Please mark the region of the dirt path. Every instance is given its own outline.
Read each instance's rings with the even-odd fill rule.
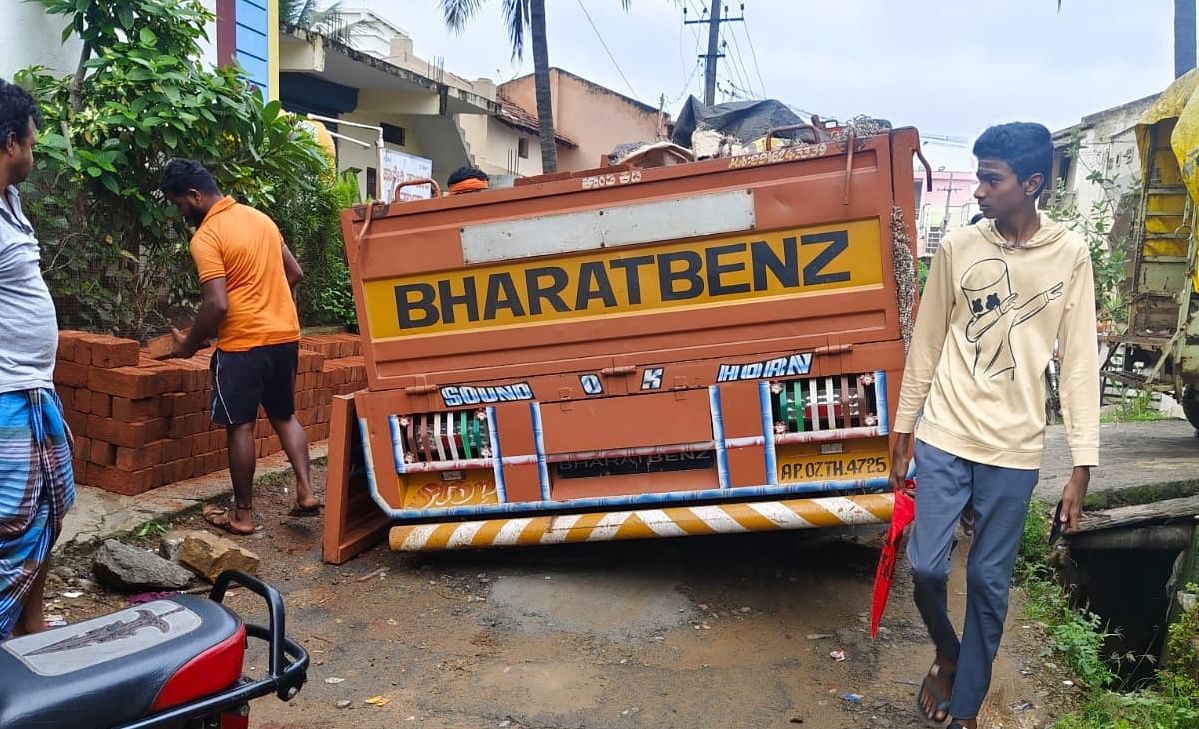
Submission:
[[[285,594],[289,630],[313,655],[309,685],[288,705],[267,697],[252,705],[253,726],[263,729],[338,727],[369,729],[413,725],[432,728],[585,729],[808,726],[823,729],[924,726],[913,718],[912,694],[932,655],[910,599],[910,583],[902,567],[879,641],[868,638],[867,614],[877,553],[877,533],[857,529],[846,542],[826,533],[782,533],[427,555],[400,555],[377,549],[337,569],[319,562],[319,520],[287,519],[281,484],[259,496],[261,533],[244,541],[264,559],[261,574]],[[1009,632],[996,667],[995,691],[984,712],[985,727],[1036,727],[1039,709],[1011,710],[1027,702],[1041,704],[1035,677],[1020,674],[1039,665],[1037,638],[1017,620],[1009,620]],[[252,620],[259,609],[252,596],[237,593],[229,603]],[[960,615],[964,590],[959,569],[949,592]],[[255,652],[247,663],[260,671],[264,656]],[[389,700],[384,707],[364,703],[377,695]],[[847,658],[839,663],[828,654],[839,649]]]

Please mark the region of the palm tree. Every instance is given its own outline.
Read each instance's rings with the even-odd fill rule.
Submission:
[[[279,15],[280,23],[285,26],[296,27],[308,32],[314,33],[347,45],[357,30],[354,23],[347,23],[342,13],[341,2],[335,2],[322,9],[320,0],[279,0]]]
[[[535,91],[543,172],[555,172],[557,168],[555,135],[552,112],[546,27],[545,0],[501,0],[506,29],[512,51],[512,59],[523,60],[525,33],[529,32],[533,51]],[[454,31],[461,31],[481,8],[484,0],[439,0],[446,24]],[[631,0],[621,0],[622,7],[627,11]]]

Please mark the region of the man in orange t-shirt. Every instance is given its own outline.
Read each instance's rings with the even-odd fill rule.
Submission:
[[[310,488],[308,440],[295,414],[294,395],[300,336],[299,322],[292,291],[304,275],[275,224],[267,215],[223,195],[208,171],[196,161],[177,159],[167,165],[160,186],[164,194],[196,229],[189,246],[200,278],[202,301],[193,326],[186,336],[176,331],[175,357],[190,357],[215,335],[218,345],[211,360],[213,421],[226,427],[234,502],[232,510],[207,512],[204,517],[215,526],[238,535],[255,531],[252,510],[252,487],[255,468],[254,428],[259,406],[263,407],[296,473],[296,513],[314,513],[319,506]]]

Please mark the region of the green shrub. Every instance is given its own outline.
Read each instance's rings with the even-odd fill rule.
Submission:
[[[45,117],[27,199],[43,247],[43,269],[64,325],[143,337],[192,312],[199,289],[187,251],[188,229],[156,192],[162,169],[172,157],[195,158],[209,167],[224,191],[288,224],[298,223],[307,229],[289,240],[313,261],[306,251],[328,244],[307,239],[307,232],[324,224],[313,216],[337,217],[325,204],[301,220],[279,217],[296,199],[332,199],[333,180],[326,155],[309,132],[275,102],[265,103],[258,91],[248,87],[237,68],[209,69],[203,64],[200,44],[211,16],[197,0],[39,0],[49,11],[65,18],[64,40],[73,35],[83,42],[84,51],[76,74],[59,78],[43,68],[28,68],[17,77],[36,94]]]

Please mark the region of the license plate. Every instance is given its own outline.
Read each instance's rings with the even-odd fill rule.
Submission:
[[[780,456],[778,463],[778,478],[781,483],[792,483],[810,481],[843,480],[856,480],[882,477],[889,475],[889,460],[885,452],[851,452],[839,454],[798,454],[790,456]]]

